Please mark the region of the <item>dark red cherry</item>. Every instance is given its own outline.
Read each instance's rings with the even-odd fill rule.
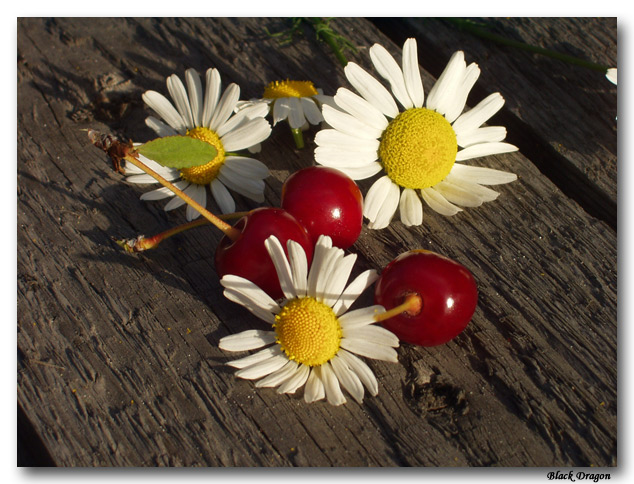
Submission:
[[[410,309],[380,322],[383,326],[398,336],[402,341],[423,346],[434,346],[448,342],[463,331],[473,316],[477,303],[478,296],[476,283],[470,271],[460,264],[446,257],[430,251],[422,250],[413,250],[397,256],[382,272],[375,286],[375,302],[389,310],[397,307],[408,301],[412,303]]]
[[[275,268],[265,246],[265,241],[269,236],[274,235],[279,239],[286,253],[286,244],[289,239],[296,241],[304,248],[309,265],[312,259],[313,244],[305,228],[288,212],[280,208],[262,207],[253,210],[239,220],[233,227],[241,231],[235,240],[225,236],[220,240],[215,253],[215,264],[217,273],[219,277],[229,274],[241,276],[254,283],[273,298],[279,300],[283,295]]]
[[[363,197],[356,183],[346,175],[338,170],[322,166],[314,166],[299,170],[288,177],[283,185],[281,195],[281,206],[296,217],[298,221],[304,225],[315,244],[320,235],[327,235],[331,237],[334,246],[344,249],[348,248],[356,242],[361,231],[363,219],[362,213]]]

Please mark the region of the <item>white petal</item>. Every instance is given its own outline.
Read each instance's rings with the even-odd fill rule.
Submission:
[[[375,323],[374,317],[379,314],[385,312],[385,308],[380,305],[375,305],[350,311],[338,317],[339,322],[342,328],[350,328],[363,326]]]
[[[417,44],[415,39],[410,38],[405,41],[403,48],[403,56],[402,60],[403,64],[403,71],[404,79],[408,94],[415,107],[422,107],[424,102],[424,93],[421,79],[417,53]]]
[[[326,398],[331,405],[337,406],[346,403],[346,400],[340,388],[338,380],[332,368],[328,362],[320,366],[321,375],[325,390]]]
[[[315,246],[313,258],[310,268],[307,281],[307,295],[310,297],[316,297],[318,281],[320,277],[323,277],[324,266],[326,266],[328,261],[328,255],[329,251],[332,247],[332,241],[330,237],[324,236],[320,236]]]
[[[517,147],[511,144],[503,142],[494,142],[490,143],[482,143],[470,146],[457,152],[456,157],[456,161],[463,161],[474,158],[498,154],[513,152],[518,151]]]
[[[259,362],[266,360],[275,355],[281,355],[282,351],[278,345],[274,345],[263,349],[255,353],[248,356],[227,362],[227,366],[230,366],[238,369],[245,368]]]
[[[315,145],[320,146],[344,149],[351,151],[370,152],[376,152],[380,145],[380,141],[377,139],[371,140],[357,137],[332,129],[321,129],[315,136]]]
[[[339,88],[334,98],[335,101],[342,109],[351,114],[357,119],[371,127],[382,132],[387,127],[388,122],[384,115],[376,108],[362,97],[345,88]]]
[[[274,101],[273,106],[273,125],[275,125],[279,122],[284,120],[288,117],[291,108],[287,98],[281,98]]]
[[[427,204],[436,212],[446,216],[451,216],[463,210],[462,209],[452,204],[443,197],[442,195],[432,188],[426,188],[421,190],[421,195]]]
[[[336,167],[340,166],[351,167],[361,167],[366,166],[374,162],[378,159],[378,152],[369,150],[365,151],[351,150],[327,146],[318,146],[315,150],[314,155],[317,162],[325,166]]]
[[[406,88],[402,70],[394,58],[384,47],[379,44],[374,44],[370,50],[370,56],[375,68],[380,75],[389,82],[392,92],[396,98],[406,110],[414,106]]]
[[[220,99],[216,108],[211,118],[209,128],[215,132],[220,126],[226,122],[233,112],[240,95],[240,89],[238,85],[232,82],[227,88]]]
[[[322,112],[325,120],[329,125],[338,130],[349,135],[359,138],[374,140],[379,139],[383,131],[369,126],[353,116],[327,105],[322,107]]]
[[[461,84],[466,72],[466,63],[464,59],[464,52],[458,51],[453,54],[445,68],[433,87],[428,96],[427,103],[427,107],[436,111],[444,115],[455,98],[458,88]]]
[[[141,195],[140,199],[148,201],[158,200],[175,196],[174,192],[166,187],[162,187],[145,193]],[[174,183],[175,187],[181,190],[185,187],[190,183],[186,181],[181,181]]]
[[[337,169],[341,171],[354,180],[361,180],[369,178],[380,172],[383,168],[379,162],[373,162],[371,164],[359,167],[342,166],[338,166]]]
[[[287,97],[290,108],[290,111],[288,117],[288,121],[291,129],[298,129],[302,127],[306,122],[301,103],[297,97],[292,97],[288,98]]]
[[[359,326],[343,328],[343,337],[347,339],[353,339],[390,347],[399,347],[399,338],[391,332],[381,326],[373,325],[365,325],[363,326]]]
[[[398,115],[399,111],[394,99],[387,89],[378,81],[357,64],[349,62],[344,69],[346,77],[353,86],[361,95],[381,112],[390,118],[394,118]]]
[[[469,94],[480,74],[480,70],[477,64],[473,63],[467,66],[461,84],[457,87],[455,95],[447,102],[445,111],[445,118],[452,124],[465,108],[467,99]]]
[[[279,240],[273,235],[265,240],[265,246],[275,267],[279,282],[284,295],[286,299],[293,299],[297,297],[293,284],[290,265],[287,259],[283,248]]]
[[[606,72],[606,78],[611,82],[616,85],[617,85],[617,68],[608,68]]]
[[[367,364],[354,355],[344,350],[340,350],[336,355],[343,360],[353,372],[357,375],[360,380],[368,390],[369,393],[374,396],[378,394],[378,383],[374,374]]]
[[[289,256],[289,260],[294,289],[298,297],[302,297],[306,296],[307,288],[307,281],[308,267],[307,258],[305,252],[300,244],[290,239],[287,242],[287,249]]]
[[[217,179],[211,180],[210,187],[211,193],[214,199],[220,208],[220,209],[223,214],[234,213],[236,209],[235,201],[225,186]]]
[[[354,303],[363,292],[378,279],[378,273],[374,270],[367,270],[362,273],[353,280],[343,292],[339,299],[332,308],[336,316],[338,317],[346,312]]]
[[[407,226],[414,226],[421,225],[423,220],[423,210],[422,203],[418,195],[413,189],[405,188],[401,195],[399,206],[399,210],[402,223]]]
[[[491,189],[476,183],[474,183],[460,179],[459,177],[450,174],[446,177],[444,181],[458,186],[470,192],[475,194],[480,197],[483,202],[487,202],[495,200],[499,195],[499,193]]]
[[[500,93],[493,93],[479,103],[475,107],[459,116],[457,120],[452,125],[457,136],[470,131],[479,127],[491,118],[496,113],[501,109],[505,101]]]
[[[180,78],[175,74],[173,74],[167,78],[167,87],[171,97],[174,101],[176,108],[186,123],[187,128],[190,129],[194,127],[194,122],[191,108],[188,96],[184,86]]]
[[[175,130],[179,133],[184,134],[187,128],[186,124],[182,117],[170,102],[161,94],[155,91],[146,91],[142,96],[143,101],[152,109],[167,123]]]
[[[248,367],[238,370],[234,375],[239,378],[252,380],[261,378],[268,375],[282,367],[288,362],[288,358],[284,355],[275,355],[268,359],[254,364]]]
[[[390,187],[393,183],[389,177],[385,175],[374,182],[374,183],[368,191],[365,197],[363,209],[363,215],[371,221],[375,220],[379,212],[387,197],[390,190]]]
[[[307,403],[311,403],[323,399],[325,396],[325,392],[323,384],[321,379],[321,375],[320,366],[315,366],[317,367],[312,367],[306,383],[306,386],[304,392],[304,398]]]
[[[481,205],[483,201],[478,195],[469,191],[463,187],[450,182],[442,181],[435,185],[434,189],[450,202],[461,206],[470,207],[476,207]]]
[[[357,375],[350,369],[346,362],[337,355],[329,361],[338,380],[343,387],[358,403],[362,403],[364,392],[363,386]]]
[[[480,143],[497,142],[504,140],[507,133],[506,128],[501,126],[487,126],[478,128],[469,132],[464,133],[457,137],[457,144],[461,147],[468,147],[468,146]]]
[[[264,387],[274,387],[278,386],[283,383],[295,374],[299,365],[295,361],[288,360],[284,366],[268,375],[268,376],[256,382],[255,386],[259,388]]]
[[[308,122],[313,125],[316,125],[324,121],[320,108],[316,105],[315,101],[311,98],[302,97],[300,100],[305,117]]]
[[[336,263],[327,284],[327,290],[324,296],[323,303],[331,307],[337,302],[341,295],[351,274],[352,269],[357,258],[357,254],[348,254]]]
[[[154,184],[159,182],[155,178],[148,174],[143,173],[138,175],[131,175],[126,177],[126,181],[129,183],[138,184]]]
[[[473,166],[455,163],[451,170],[450,174],[463,180],[484,185],[494,185],[508,183],[517,180],[517,175],[511,173],[484,167]]]
[[[264,201],[264,194],[263,194],[265,185],[262,180],[251,179],[243,177],[242,178],[240,173],[230,169],[227,165],[223,165],[220,170],[217,178],[228,188],[235,191],[240,194],[260,203]]]
[[[374,221],[372,221],[368,224],[368,228],[373,229],[382,229],[388,226],[398,207],[400,199],[400,187],[392,182],[388,188],[387,195],[383,203],[379,209],[378,213]]]
[[[209,68],[206,73],[206,90],[204,98],[204,104],[202,116],[202,126],[209,128],[210,126],[212,117],[216,109],[220,95],[221,89],[221,80],[219,72],[214,68]]]
[[[187,191],[187,195],[204,208],[206,208],[206,204],[207,196],[206,190],[204,186],[195,184],[191,184]],[[200,216],[200,212],[188,204],[186,210],[186,219],[189,221],[196,219]]]
[[[308,378],[310,371],[310,367],[303,365],[299,365],[295,373],[285,382],[277,389],[278,393],[288,393],[292,394],[305,383]]]
[[[353,353],[369,358],[391,362],[398,362],[397,352],[391,347],[370,342],[360,339],[342,338],[340,344],[341,347]]]
[[[148,116],[145,120],[145,124],[156,133],[159,137],[172,136],[180,134],[176,130],[162,121],[152,116]]]
[[[246,296],[249,301],[253,304],[273,314],[277,314],[281,309],[277,302],[255,284],[245,278],[238,276],[229,274],[224,276],[223,276],[220,282],[223,287],[239,292]]]
[[[249,178],[258,179],[263,179],[269,176],[269,170],[265,164],[253,158],[234,156],[227,156],[225,159],[225,165],[231,165],[233,171],[242,173]]]
[[[186,203],[184,200],[179,197],[174,196],[164,207],[164,211],[170,211],[176,209],[180,207]],[[192,185],[187,186],[183,192],[187,193],[187,189]]]
[[[273,313],[257,305],[243,293],[237,290],[228,288],[223,291],[224,296],[231,301],[241,305],[242,306],[258,318],[272,325],[275,323],[275,317]]]
[[[263,118],[255,118],[242,125],[233,131],[224,135],[221,139],[224,149],[229,152],[237,151],[248,148],[267,139],[271,132],[271,127],[268,121]]]
[[[254,329],[252,330],[248,330],[232,335],[221,338],[219,342],[219,348],[228,351],[245,351],[260,348],[263,346],[274,343],[276,339],[276,333],[273,331],[266,331]]]
[[[322,270],[320,275],[317,279],[316,294],[316,298],[317,300],[326,304],[328,299],[334,299],[333,303],[338,299],[341,294],[341,291],[336,295],[332,293],[332,289],[329,284],[331,280],[336,267],[340,264],[343,259],[344,253],[342,249],[334,247],[328,251],[325,259],[322,265]]]
[[[203,96],[202,86],[200,76],[195,69],[188,69],[185,73],[188,94],[192,112],[193,124],[196,128],[202,126]]]

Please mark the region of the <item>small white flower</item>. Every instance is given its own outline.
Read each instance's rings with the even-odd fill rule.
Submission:
[[[383,306],[373,306],[346,312],[364,290],[378,278],[375,270],[364,271],[346,287],[357,254],[344,255],[344,251],[333,246],[329,236],[321,236],[316,245],[312,263],[309,272],[306,255],[301,246],[293,241],[287,241],[288,259],[280,242],[274,235],[264,242],[274,263],[285,299],[278,303],[258,287],[242,277],[226,275],[221,280],[226,298],[242,305],[262,320],[272,325],[272,330],[250,330],[222,338],[219,343],[220,348],[227,351],[243,351],[263,348],[258,352],[227,363],[238,370],[235,376],[246,379],[257,380],[256,387],[277,387],[278,393],[293,393],[305,384],[304,400],[309,403],[325,398],[333,405],[340,405],[346,402],[342,387],[360,404],[363,399],[365,387],[372,396],[378,394],[378,384],[373,372],[357,355],[397,363],[398,338],[386,329],[373,324],[375,315],[385,312]]]
[[[517,178],[515,174],[458,163],[478,157],[516,151],[517,147],[504,142],[506,128],[498,126],[481,127],[505,104],[500,93],[491,94],[472,109],[463,113],[468,95],[481,72],[475,62],[467,66],[461,51],[455,53],[425,100],[419,68],[416,39],[409,39],[404,43],[402,69],[385,48],[376,43],[369,51],[375,69],[390,85],[392,94],[375,78],[355,63],[348,63],[345,69],[346,77],[360,95],[341,87],[334,97],[339,110],[326,105],[322,109],[325,120],[332,128],[317,132],[315,158],[319,164],[339,169],[356,180],[372,177],[383,170],[384,175],[373,184],[365,197],[364,214],[369,220],[369,227],[376,229],[387,227],[398,208],[403,223],[407,225],[421,225],[423,218],[422,198],[431,209],[448,217],[462,210],[459,206],[474,207],[495,199],[500,194],[484,186],[511,182]],[[405,109],[400,111],[396,101]]]
[[[167,87],[176,107],[165,97],[156,91],[145,91],[143,99],[164,121],[151,116],[146,119],[146,124],[160,136],[186,135],[212,144],[217,150],[217,156],[205,165],[180,170],[164,167],[144,157],[139,158],[169,181],[180,180],[173,184],[206,208],[207,197],[207,186],[223,214],[235,212],[235,202],[228,188],[257,202],[264,202],[264,180],[269,174],[268,168],[261,162],[250,157],[240,156],[236,152],[257,146],[270,135],[271,126],[264,118],[268,110],[261,106],[252,106],[233,115],[240,93],[240,87],[232,82],[221,95],[221,80],[217,69],[208,69],[206,73],[206,89],[204,94],[199,74],[193,69],[188,69],[185,74],[187,89],[177,75],[173,74],[167,80]],[[133,165],[126,164],[127,181],[134,183],[156,183],[156,180]],[[141,195],[142,200],[157,200],[175,196],[168,188],[160,188]],[[165,207],[166,212],[185,204],[182,199],[175,197]],[[187,220],[192,220],[201,215],[188,205],[186,213]]]
[[[606,78],[611,82],[616,85],[617,85],[617,68],[608,68],[606,72]]]
[[[264,91],[263,98],[239,102],[237,108],[239,110],[256,105],[264,105],[271,112],[274,126],[280,121],[287,120],[291,129],[307,129],[309,125],[317,125],[324,121],[320,108],[324,104],[334,104],[332,96],[326,96],[321,89],[316,89],[311,81],[298,81],[287,80],[283,81],[273,81],[267,85]]]

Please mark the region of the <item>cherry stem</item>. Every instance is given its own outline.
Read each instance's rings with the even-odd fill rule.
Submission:
[[[133,239],[115,239],[115,242],[129,252],[139,252],[156,248],[160,243],[170,237],[187,230],[210,224],[208,220],[203,218],[179,225],[150,237],[146,237],[142,235]],[[219,215],[218,218],[225,220],[240,218],[249,212],[237,212],[224,215]]]
[[[303,135],[301,129],[295,128],[291,128],[291,130],[295,144],[298,150],[304,148],[304,144]]]
[[[414,315],[418,314],[421,310],[423,305],[421,296],[415,292],[407,296],[402,304],[384,312],[374,316],[374,321],[380,322],[399,315],[405,312]]]
[[[217,228],[223,232],[226,236],[232,240],[236,240],[241,232],[207,210],[201,205],[175,186],[135,157],[131,153],[127,152],[124,157],[126,161],[131,163],[139,168],[149,175],[156,179],[161,184],[187,203],[200,213],[204,218]]]

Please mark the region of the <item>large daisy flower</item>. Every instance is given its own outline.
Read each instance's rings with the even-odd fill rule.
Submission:
[[[340,405],[346,402],[342,387],[358,402],[362,402],[365,386],[371,395],[378,394],[378,384],[373,372],[356,354],[369,358],[393,362],[397,361],[398,338],[386,329],[373,324],[375,315],[385,312],[384,306],[372,306],[346,312],[364,290],[378,278],[375,270],[364,271],[346,287],[357,254],[344,255],[343,250],[333,247],[330,237],[321,235],[316,245],[312,264],[309,272],[306,256],[301,246],[292,240],[287,243],[288,259],[279,240],[273,235],[264,242],[276,269],[285,298],[279,304],[249,280],[228,274],[220,280],[227,298],[244,306],[255,315],[273,326],[271,330],[249,330],[222,338],[218,344],[221,349],[229,351],[243,351],[264,348],[254,354],[229,362],[230,366],[237,368],[236,376],[256,381],[256,387],[277,387],[278,393],[293,393],[305,384],[304,398],[307,404],[325,398],[333,405]]]
[[[271,126],[264,118],[267,113],[266,107],[254,105],[233,114],[239,99],[240,87],[232,82],[221,95],[221,80],[217,69],[209,69],[206,73],[206,87],[204,94],[199,74],[193,69],[188,69],[185,74],[187,88],[175,73],[167,79],[167,87],[175,106],[163,95],[155,91],[148,91],[143,94],[143,101],[160,116],[162,121],[150,115],[145,123],[160,136],[186,135],[209,143],[217,149],[217,156],[207,164],[180,170],[164,167],[144,157],[140,159],[169,181],[179,180],[173,184],[206,208],[207,194],[206,187],[210,188],[211,194],[223,213],[235,213],[235,202],[228,188],[257,202],[264,202],[264,180],[269,174],[268,168],[258,160],[235,153],[256,146],[270,135]],[[156,183],[156,180],[129,163],[126,167],[127,181],[133,183]],[[157,200],[175,196],[168,188],[160,188],[141,195],[142,200]],[[182,199],[175,197],[165,205],[166,212],[185,204]],[[201,215],[188,205],[186,213],[187,220],[192,220]]]
[[[373,184],[365,197],[364,214],[369,220],[369,228],[379,229],[388,226],[398,208],[403,223],[407,225],[421,225],[423,217],[422,198],[431,209],[445,216],[455,215],[465,207],[474,207],[495,199],[500,194],[484,186],[511,182],[516,179],[516,174],[460,163],[478,157],[515,151],[517,147],[502,141],[506,136],[506,128],[498,126],[482,127],[505,103],[500,93],[493,93],[471,109],[463,113],[468,95],[481,72],[476,64],[466,65],[463,52],[456,52],[425,99],[419,68],[416,39],[409,39],[404,43],[402,69],[384,47],[376,43],[369,51],[375,70],[390,84],[392,94],[374,77],[355,63],[348,63],[345,69],[346,77],[360,95],[341,87],[333,98],[340,109],[325,105],[322,109],[325,120],[332,128],[317,132],[315,158],[319,164],[337,168],[356,180],[368,178],[382,171],[384,175]],[[399,110],[396,101],[400,103],[404,110]]]

